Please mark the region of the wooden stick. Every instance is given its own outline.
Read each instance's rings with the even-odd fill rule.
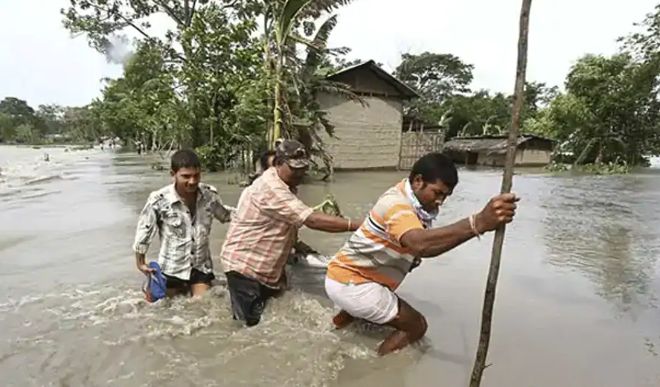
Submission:
[[[517,69],[515,86],[514,101],[512,111],[512,122],[509,134],[507,150],[501,189],[501,193],[510,193],[512,185],[513,170],[520,127],[520,119],[524,97],[524,90],[527,62],[529,19],[532,0],[523,0],[521,9],[519,33]],[[483,372],[486,367],[486,360],[490,339],[492,315],[494,303],[502,249],[505,233],[505,226],[503,225],[496,230],[493,244],[491,260],[484,298],[479,344],[475,359],[473,370],[470,382],[470,387],[479,387],[481,382]]]

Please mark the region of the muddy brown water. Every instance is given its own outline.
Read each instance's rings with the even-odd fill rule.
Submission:
[[[38,149],[0,146],[0,373],[3,385],[102,386],[467,386],[478,336],[479,320],[492,237],[471,241],[437,259],[427,260],[406,279],[399,294],[427,316],[430,329],[422,343],[392,356],[377,359],[373,350],[389,331],[361,324],[339,332],[331,330],[332,304],[325,298],[321,284],[323,272],[317,269],[290,267],[294,291],[269,305],[261,325],[247,329],[232,321],[226,291],[221,284],[202,300],[176,299],[153,305],[145,303],[139,289],[143,278],[135,269],[130,248],[137,216],[149,192],[169,182],[166,173],[149,169],[150,160],[136,155],[94,151],[64,152],[64,148]],[[514,189],[523,198],[517,220],[508,228],[495,309],[491,349],[483,386],[660,386],[660,314],[657,297],[660,291],[660,175],[653,169],[626,176],[554,176],[526,170],[515,178]],[[365,214],[380,194],[405,175],[400,172],[339,173],[332,184],[315,182],[301,187],[300,197],[309,204],[316,204],[328,193],[333,192],[345,213],[355,216]],[[437,224],[449,223],[478,210],[499,187],[499,172],[460,170],[460,184],[443,208]],[[302,230],[302,239],[324,253],[333,254],[347,236]],[[226,203],[235,204],[241,188],[227,183],[235,178],[225,174],[206,174],[203,181],[216,185]],[[226,227],[214,224],[212,252],[219,253]],[[50,162],[43,161],[43,152],[49,152]]]

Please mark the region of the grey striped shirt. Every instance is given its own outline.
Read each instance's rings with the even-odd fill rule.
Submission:
[[[151,193],[139,217],[133,249],[137,253],[146,254],[157,231],[161,241],[158,263],[164,273],[185,280],[190,279],[190,273],[193,268],[205,273],[209,273],[213,271],[209,240],[213,218],[225,223],[230,221],[232,211],[222,204],[216,189],[212,186],[200,183],[199,186],[195,214],[194,218],[185,204],[176,192],[173,184]]]

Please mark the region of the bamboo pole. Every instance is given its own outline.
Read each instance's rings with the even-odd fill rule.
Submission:
[[[519,29],[518,55],[511,128],[509,132],[508,144],[501,190],[502,193],[510,193],[512,185],[513,170],[519,133],[521,112],[524,99],[524,90],[527,62],[529,19],[532,0],[522,0]],[[501,225],[496,231],[493,244],[491,260],[485,292],[481,323],[480,337],[469,387],[479,387],[486,364],[487,355],[490,339],[492,315],[494,303],[502,249],[505,233],[505,226]]]

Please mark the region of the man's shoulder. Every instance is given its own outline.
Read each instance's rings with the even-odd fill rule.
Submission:
[[[390,204],[396,204],[405,203],[410,204],[410,201],[408,199],[398,186],[393,186],[384,192],[378,199],[377,203]]]
[[[284,193],[290,192],[288,188],[281,180],[278,176],[275,168],[272,167],[262,173],[250,186],[246,188],[247,193],[257,198],[270,198],[274,196],[280,196]]]
[[[373,209],[378,212],[384,214],[394,207],[401,208],[408,208],[413,209],[413,207],[409,200],[401,191],[398,186],[393,186],[386,191],[380,196],[375,204],[374,203]]]
[[[166,200],[167,197],[171,190],[171,186],[167,185],[157,190],[151,192],[148,197],[148,202],[153,204],[161,201]]]
[[[283,182],[279,176],[275,167],[271,167],[262,173],[262,175],[254,182],[259,181],[261,185],[273,189],[287,189],[288,191],[288,186]]]

